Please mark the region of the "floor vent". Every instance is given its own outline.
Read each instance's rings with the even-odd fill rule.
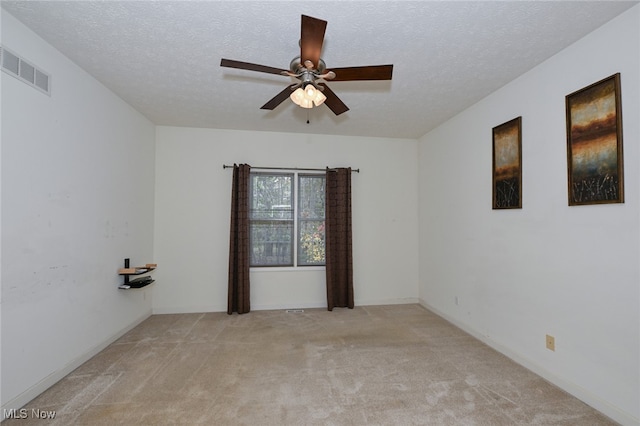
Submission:
[[[8,74],[20,80],[46,94],[50,96],[50,75],[14,53],[1,46],[0,47],[0,61],[2,70]]]
[[[286,312],[289,313],[304,313],[304,309],[287,309]]]

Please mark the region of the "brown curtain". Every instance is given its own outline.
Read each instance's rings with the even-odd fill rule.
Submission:
[[[230,242],[228,288],[228,314],[235,312],[241,314],[250,312],[249,257],[249,190],[250,166],[246,164],[234,165],[233,172],[231,211]]]
[[[351,168],[337,168],[335,169],[327,169],[326,176],[326,195],[325,206],[326,210],[325,227],[326,280],[328,309],[330,312],[335,307],[343,307],[354,308],[352,256],[352,225],[351,202]]]

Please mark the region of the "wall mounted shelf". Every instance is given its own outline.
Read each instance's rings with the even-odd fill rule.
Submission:
[[[118,269],[118,274],[124,276],[124,282],[117,288],[125,290],[136,288],[142,288],[153,283],[155,281],[149,276],[141,276],[141,275],[149,273],[156,269],[157,264],[146,264],[143,266],[130,267],[130,258],[124,258],[124,268]],[[141,277],[133,279],[130,279],[131,276],[138,276],[139,274]]]

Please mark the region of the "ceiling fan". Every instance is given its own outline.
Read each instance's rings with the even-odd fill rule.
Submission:
[[[295,103],[304,108],[311,108],[325,103],[335,115],[339,115],[350,110],[327,85],[325,80],[340,81],[371,80],[392,80],[393,65],[362,66],[354,67],[334,68],[327,70],[325,62],[320,58],[327,21],[322,20],[308,16],[302,15],[301,25],[300,56],[295,58],[291,62],[288,70],[250,63],[226,59],[221,60],[220,66],[281,75],[291,77],[299,81],[287,87],[262,106],[261,109],[272,110],[282,103],[288,96]]]

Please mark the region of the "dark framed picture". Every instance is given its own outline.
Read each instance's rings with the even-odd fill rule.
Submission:
[[[522,134],[521,127],[522,117],[518,117],[493,128],[493,209],[510,209],[522,207],[522,159],[521,146]]]
[[[568,167],[568,202],[570,206],[624,202],[622,126],[622,119],[620,91],[620,74],[618,73],[566,96],[567,155]]]

